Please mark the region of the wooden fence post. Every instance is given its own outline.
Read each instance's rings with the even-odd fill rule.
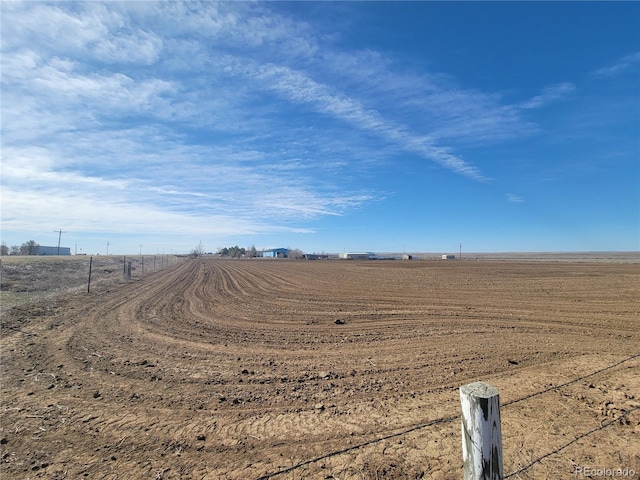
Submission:
[[[497,388],[482,382],[475,382],[470,384],[460,387],[460,394],[462,414],[462,445],[465,480],[503,480],[502,446],[499,395]]]
[[[87,293],[90,293],[91,278],[92,270],[92,262],[93,258],[91,255],[90,259],[89,272],[88,276]]]

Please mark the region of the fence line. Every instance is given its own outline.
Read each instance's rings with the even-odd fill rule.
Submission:
[[[140,276],[137,278],[143,278],[151,274],[165,269],[171,266],[181,263],[180,257],[175,254],[146,254],[142,255],[137,255],[123,256],[123,275],[125,279],[132,279],[127,267],[130,265],[135,269],[140,269]],[[153,258],[153,267],[152,269],[149,264],[145,274],[145,258],[148,262],[150,258]],[[156,262],[160,256],[160,262]],[[171,259],[173,256],[173,262]]]
[[[460,415],[444,417],[406,428],[399,432],[372,439],[362,443],[328,453],[299,463],[278,471],[260,476],[255,480],[267,480],[277,476],[291,472],[299,468],[325,459],[393,438],[439,424],[449,423],[460,419]],[[560,452],[577,441],[609,426],[637,410],[640,410],[640,407],[636,407],[609,421],[593,429],[580,435],[564,445],[551,452],[546,453],[520,469],[502,477],[505,479],[515,476],[525,471],[546,458]],[[640,357],[640,354],[634,354],[620,361],[591,373],[562,384],[545,389],[502,404],[502,408],[518,403],[580,381],[611,369],[636,358]]]

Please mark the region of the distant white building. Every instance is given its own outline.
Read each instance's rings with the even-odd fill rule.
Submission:
[[[442,256],[442,260],[455,260],[455,255],[447,255],[443,254]]]
[[[363,260],[370,260],[376,258],[376,254],[371,252],[340,252],[339,255],[339,259]]]
[[[70,255],[71,252],[69,247],[45,246],[39,246],[36,255]]]

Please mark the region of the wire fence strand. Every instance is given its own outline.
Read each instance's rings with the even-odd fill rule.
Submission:
[[[409,427],[395,433],[389,434],[376,438],[342,449],[333,451],[274,472],[260,476],[255,480],[267,480],[293,471],[304,466],[335,456],[339,455],[387,440],[429,427],[461,419],[458,415],[435,419]],[[514,472],[504,476],[505,480],[527,470],[544,459],[560,452],[579,440],[605,428],[624,418],[633,412],[640,409],[640,407],[636,407],[597,427],[582,434],[560,447],[537,458],[527,465]],[[502,404],[502,408],[508,407],[515,404],[578,382],[612,369],[634,359],[639,358],[640,354],[634,354],[606,367],[564,383],[550,387],[545,389]]]
[[[636,407],[623,413],[614,419],[604,423],[599,426],[580,435],[569,442],[554,450],[543,455],[532,461],[532,462],[516,471],[504,476],[505,480],[521,473],[527,470],[544,459],[558,453],[571,445],[584,438],[613,424],[637,410],[640,410],[640,407]]]
[[[256,480],[267,480],[273,477],[291,472],[292,471],[303,466],[313,463],[338,455],[383,441],[397,437],[428,427],[438,424],[451,422],[458,419],[458,416],[454,416],[450,417],[445,417],[433,420],[425,423],[419,424],[395,433],[386,435],[382,437],[372,439],[368,441],[339,450],[333,451],[323,455],[307,460],[270,474],[267,474],[257,478]]]
[[[522,401],[528,400],[532,398],[578,382],[606,371],[614,368],[624,363],[634,359],[640,357],[640,354],[634,354],[618,362],[586,375],[577,378],[559,385],[552,386],[548,388],[505,403],[500,406],[503,408]]]

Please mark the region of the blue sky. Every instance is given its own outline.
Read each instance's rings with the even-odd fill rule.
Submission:
[[[458,252],[460,242],[466,252],[640,250],[640,2],[328,2],[203,3],[153,2],[1,2],[2,241],[11,246],[32,239],[43,245],[57,245],[56,230],[63,229],[62,245],[87,253],[121,253],[187,252],[201,242],[209,252],[225,246],[290,247],[309,252],[369,251]]]

